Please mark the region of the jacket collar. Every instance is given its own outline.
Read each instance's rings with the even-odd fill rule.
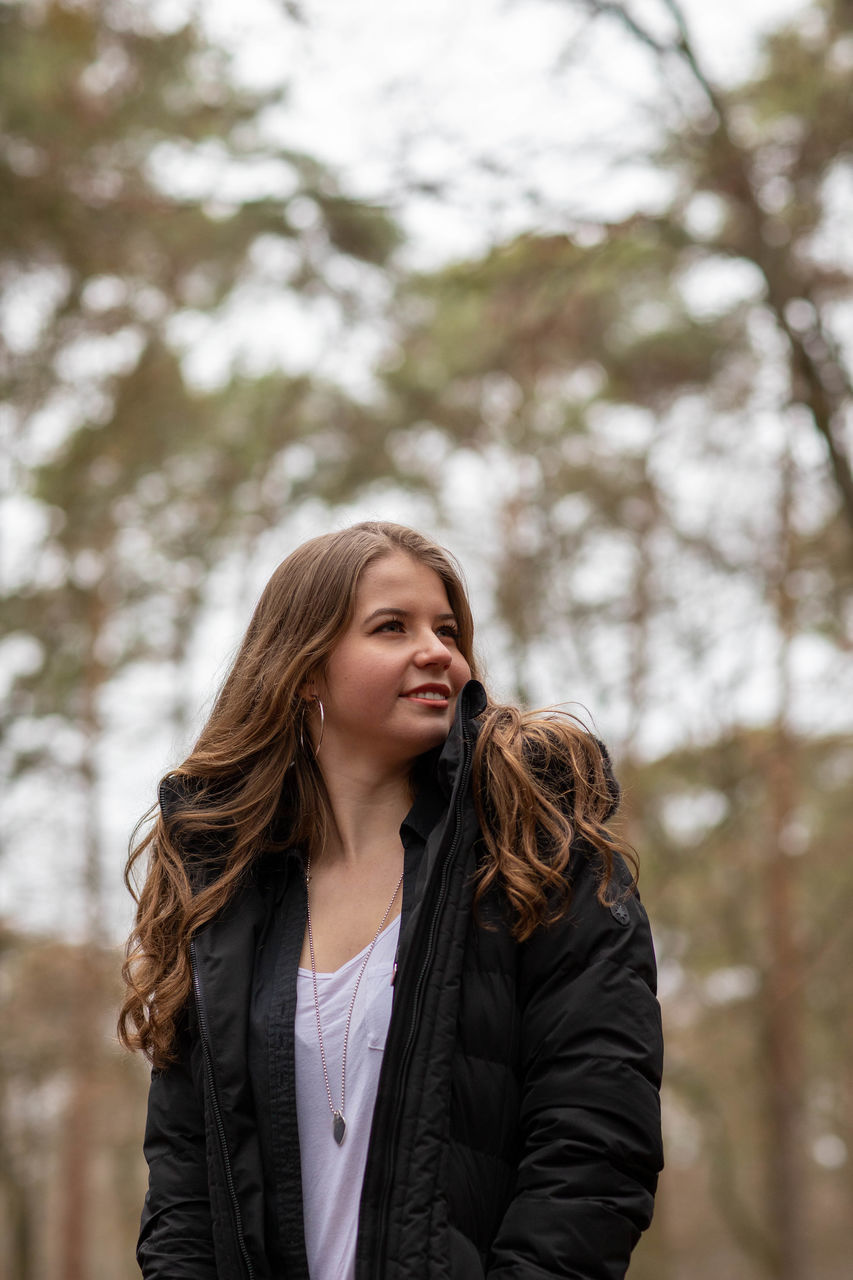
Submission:
[[[454,720],[447,738],[440,751],[436,765],[436,779],[447,797],[451,797],[464,754],[464,743],[473,743],[479,731],[477,719],[487,707],[486,690],[478,680],[471,679],[463,687],[457,699]]]
[[[450,731],[444,742],[426,752],[415,760],[413,775],[414,801],[401,827],[401,833],[405,827],[425,843],[432,831],[447,811],[460,761],[460,744],[466,736],[476,735],[479,729],[476,719],[486,704],[485,692],[479,682],[473,680],[464,685],[465,703],[462,704],[462,690],[457,701],[456,715]]]
[[[444,743],[438,751],[433,776],[442,798],[442,817],[429,834],[418,870],[419,891],[416,896],[421,898],[423,890],[441,856],[447,839],[451,836],[454,823],[454,812],[460,801],[464,802],[460,789],[467,793],[470,786],[470,753],[480,727],[477,718],[487,706],[485,690],[479,681],[471,680],[460,690],[453,723]]]

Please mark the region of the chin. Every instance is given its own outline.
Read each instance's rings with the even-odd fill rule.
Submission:
[[[436,725],[432,727],[431,732],[422,736],[422,744],[419,748],[418,753],[424,752],[444,743],[450,730],[450,723],[442,725]]]
[[[405,739],[397,739],[397,744],[405,749],[414,756],[422,754],[445,742],[450,729],[450,723],[442,723],[422,728],[421,732],[414,734],[406,735]]]

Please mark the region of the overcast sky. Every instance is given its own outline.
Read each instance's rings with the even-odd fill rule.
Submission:
[[[604,150],[596,143],[644,126],[633,104],[660,97],[648,61],[613,22],[582,23],[577,5],[560,0],[418,0],[304,0],[305,25],[300,27],[284,16],[281,0],[205,0],[199,10],[212,37],[234,52],[236,74],[248,83],[270,87],[289,84],[289,103],[279,122],[283,137],[332,162],[358,194],[395,196],[402,173],[425,180],[451,179],[462,207],[441,207],[409,197],[405,220],[424,259],[468,250],[526,220],[525,186],[533,185],[559,207],[584,204],[630,207],[647,192],[637,171],[599,185]],[[707,68],[723,80],[735,80],[750,69],[757,34],[805,7],[801,0],[683,0],[683,7]],[[510,166],[509,181],[487,180],[464,162],[477,155]],[[666,6],[659,0],[636,0],[627,7],[663,32]],[[555,69],[563,52],[568,60],[562,70]]]

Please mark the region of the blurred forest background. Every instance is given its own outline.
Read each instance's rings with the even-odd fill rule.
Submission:
[[[441,152],[432,178],[406,170],[407,136],[394,183],[373,192],[287,139],[288,86],[295,58],[282,55],[279,82],[252,87],[190,9],[108,0],[0,0],[0,528],[2,532],[0,958],[0,1276],[5,1280],[129,1279],[145,1174],[140,1148],[148,1072],[115,1043],[119,945],[131,913],[120,879],[129,832],[166,768],[181,758],[267,573],[304,536],[374,515],[415,523],[450,545],[468,570],[487,668],[497,693],[535,703],[575,700],[589,707],[618,760],[629,836],[642,855],[641,887],[656,930],[668,1051],[664,1105],[667,1155],[655,1224],[636,1252],[630,1280],[841,1280],[853,1255],[853,417],[853,2],[809,0],[769,25],[734,70],[719,71],[677,0],[522,0],[492,9],[494,23],[554,23],[552,91],[565,97],[538,152]],[[484,231],[489,194],[516,202],[470,253],[428,254],[423,234],[451,205]],[[280,4],[281,27],[311,41],[312,2]],[[599,75],[599,99],[578,90]]]

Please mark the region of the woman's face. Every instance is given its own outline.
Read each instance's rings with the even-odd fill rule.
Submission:
[[[355,752],[384,764],[405,763],[444,740],[452,723],[457,695],[470,676],[470,667],[456,645],[456,623],[443,582],[433,570],[403,552],[392,552],[370,563],[362,573],[357,589],[352,619],[332,653],[317,688],[324,705],[325,723],[320,762],[330,761],[340,752]]]

